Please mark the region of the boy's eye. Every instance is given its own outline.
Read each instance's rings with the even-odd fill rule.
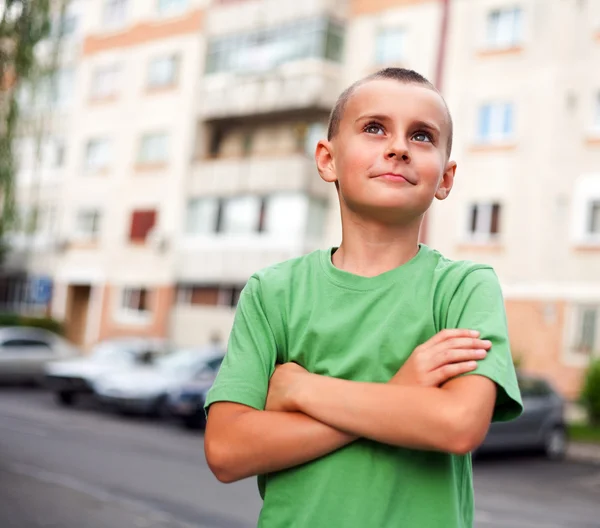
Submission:
[[[370,123],[365,126],[363,130],[367,133],[370,134],[380,134],[384,133],[384,129],[383,128],[380,124],[376,123]]]
[[[418,132],[413,135],[413,139],[419,142],[429,142],[433,143],[433,139],[432,139],[431,135],[425,132]]]

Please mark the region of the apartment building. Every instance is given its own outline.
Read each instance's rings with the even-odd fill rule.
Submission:
[[[193,148],[195,127],[193,119],[197,97],[197,85],[204,57],[203,21],[205,5],[197,0],[105,0],[86,3],[83,19],[81,50],[77,71],[72,116],[69,127],[69,154],[63,173],[60,218],[59,251],[54,269],[53,315],[68,322],[69,337],[77,343],[88,344],[104,338],[125,335],[165,336],[168,332],[169,314],[173,301],[173,243],[183,221],[182,213],[184,206],[181,190],[186,180]]]
[[[316,142],[326,135],[328,115],[341,89],[346,2],[335,0],[311,0],[301,3],[270,0],[214,1],[207,12],[204,29],[207,42],[205,68],[199,87],[195,117],[197,126],[194,157],[186,187],[186,225],[178,240],[175,267],[177,286],[176,306],[172,314],[172,336],[177,342],[192,343],[216,338],[227,340],[240,290],[253,272],[280,261],[299,256],[320,247],[327,238],[333,191],[319,178],[314,161]]]
[[[389,65],[416,69],[441,85],[455,121],[454,157],[459,167],[451,199],[436,204],[428,217],[425,241],[449,257],[493,264],[503,285],[513,351],[526,369],[549,376],[568,397],[576,396],[588,360],[600,350],[600,72],[600,3],[590,0],[312,0],[301,2],[266,0],[97,0],[93,2],[73,1],[70,67],[65,68],[63,123],[48,141],[48,164],[60,168],[35,181],[61,181],[34,189],[48,199],[55,251],[44,251],[42,241],[30,252],[29,268],[54,277],[53,314],[68,321],[71,339],[85,343],[120,334],[168,336],[184,346],[228,337],[240,291],[254,270],[339,242],[340,228],[335,190],[319,180],[313,158],[315,143],[323,137],[330,108],[343,88],[360,77]],[[28,189],[24,168],[19,185]]]
[[[513,352],[525,368],[547,376],[569,397],[577,396],[588,360],[600,353],[600,70],[592,66],[600,63],[600,3],[591,1],[483,0],[475,3],[463,0],[453,2],[446,68],[445,93],[456,123],[456,147],[453,153],[459,164],[456,186],[450,199],[437,205],[430,218],[428,241],[450,257],[484,261],[494,266],[503,285]]]

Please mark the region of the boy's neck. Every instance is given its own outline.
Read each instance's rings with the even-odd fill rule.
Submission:
[[[337,251],[333,254],[332,262],[335,267],[353,274],[368,277],[373,277],[399,267],[415,257],[419,249],[418,245],[420,222],[406,226],[393,226],[363,220],[359,221],[342,222],[342,241]]]

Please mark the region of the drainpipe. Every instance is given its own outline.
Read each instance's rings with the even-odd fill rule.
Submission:
[[[439,42],[436,63],[436,67],[434,75],[433,83],[441,93],[443,90],[443,82],[447,43],[448,39],[448,29],[451,4],[451,0],[439,0],[442,11],[439,36]],[[427,243],[428,216],[431,214],[429,212],[425,214],[421,228],[420,235],[420,241],[423,243]]]

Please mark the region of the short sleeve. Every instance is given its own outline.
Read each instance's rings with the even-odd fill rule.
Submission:
[[[497,276],[491,268],[481,268],[470,272],[465,276],[452,297],[447,314],[446,328],[462,328],[478,330],[482,338],[492,341],[492,346],[486,358],[479,361],[477,369],[467,374],[484,376],[495,382],[498,388],[498,393],[492,421],[508,421],[517,417],[522,413],[523,407],[510,348],[506,316],[501,288]]]
[[[265,406],[269,381],[275,366],[277,354],[277,344],[263,308],[260,292],[260,281],[253,276],[243,290],[240,296],[226,354],[214,383],[207,395],[205,406],[207,410],[212,403],[225,401],[243,404],[262,411]]]

